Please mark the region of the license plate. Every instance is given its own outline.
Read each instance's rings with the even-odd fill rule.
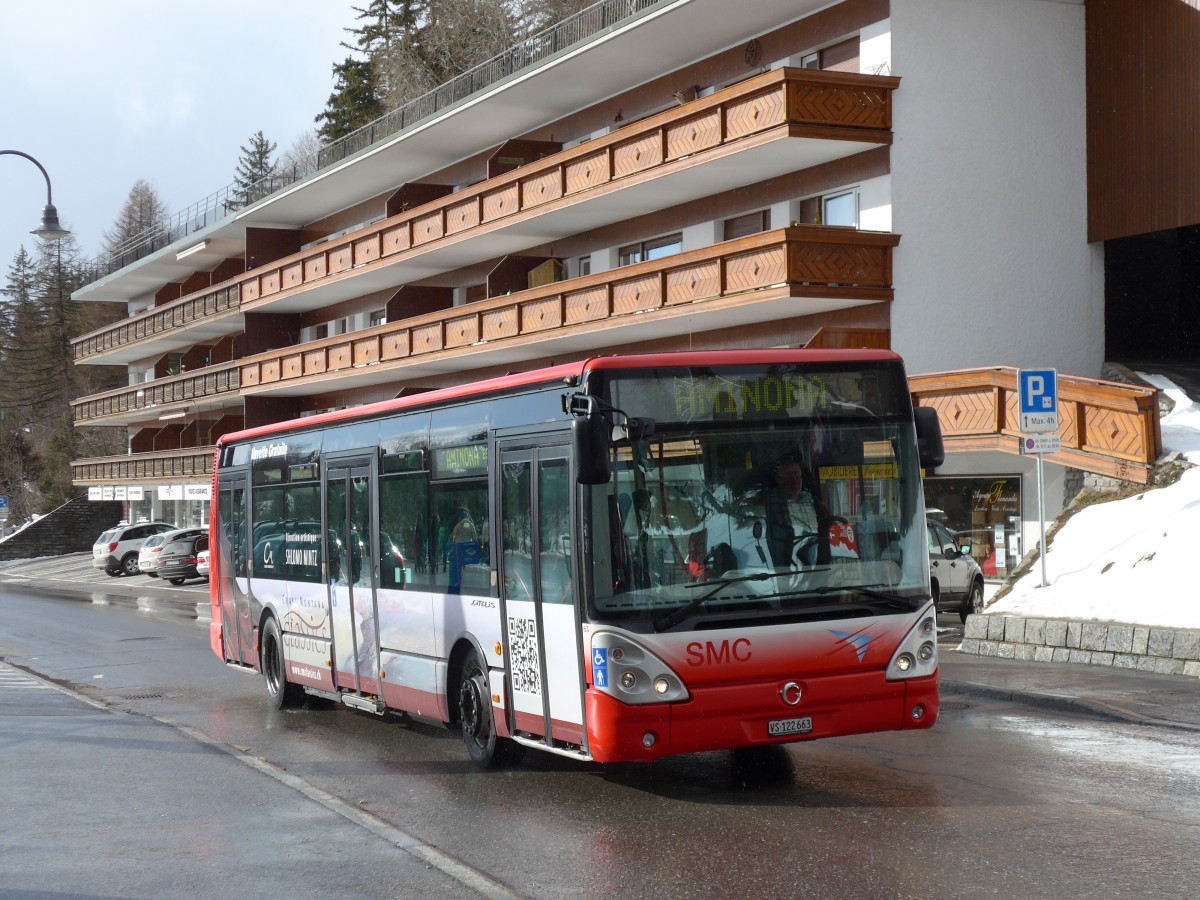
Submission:
[[[812,731],[812,717],[807,717],[781,720],[773,720],[768,722],[768,736],[778,736],[808,733]]]

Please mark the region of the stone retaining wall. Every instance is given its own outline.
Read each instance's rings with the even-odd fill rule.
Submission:
[[[1045,662],[1066,662],[1108,666],[1167,674],[1200,676],[1200,630],[1181,630],[1131,624],[1034,618],[986,614],[968,616],[960,652],[978,655]]]

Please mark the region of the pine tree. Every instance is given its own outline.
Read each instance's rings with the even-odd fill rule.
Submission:
[[[232,200],[226,201],[226,207],[232,210],[244,207],[268,194],[274,189],[273,178],[277,165],[272,158],[277,146],[266,138],[261,129],[250,137],[248,146],[240,147],[241,155],[236,166]]]
[[[151,184],[140,178],[133,186],[115,222],[103,235],[104,253],[113,264],[122,265],[121,255],[136,243],[140,243],[157,229],[165,234],[170,212]]]
[[[331,143],[382,116],[386,110],[377,93],[372,78],[372,63],[347,57],[342,63],[334,65],[335,87],[329,98],[325,110],[313,120],[321,124],[317,133],[324,144]]]
[[[71,399],[116,387],[122,382],[120,367],[75,367],[71,339],[122,316],[123,310],[114,304],[83,304],[70,299],[81,283],[83,266],[75,239],[69,235],[58,243],[41,245],[35,258],[22,248],[14,258],[4,287],[0,289],[0,481],[9,480],[11,505],[19,494],[26,512],[46,512],[78,493],[72,483],[72,462],[82,456],[105,456],[123,452],[126,440],[123,428],[74,428]],[[12,522],[21,522],[14,507]]]

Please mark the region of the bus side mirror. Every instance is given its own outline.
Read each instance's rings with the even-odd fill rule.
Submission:
[[[946,457],[940,424],[936,410],[930,407],[915,407],[914,411],[919,462],[922,469],[933,469],[942,466]]]
[[[581,484],[590,485],[607,483],[611,479],[610,459],[611,427],[596,404],[589,404],[589,409],[582,415],[576,414],[572,421],[572,436],[573,452],[576,462],[577,481]]]

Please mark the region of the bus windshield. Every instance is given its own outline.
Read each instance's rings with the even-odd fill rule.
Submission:
[[[654,383],[610,385],[614,405],[627,415],[656,419],[652,435],[616,443],[611,482],[591,488],[588,507],[592,548],[589,614],[594,622],[618,622],[636,630],[669,630],[688,620],[721,620],[788,615],[868,615],[914,610],[928,599],[922,499],[908,395],[894,391],[890,373],[857,370],[786,375],[770,410],[757,410],[747,390],[762,391],[763,373],[720,377],[729,389],[723,394],[698,385],[695,374],[654,373]],[[638,399],[666,395],[671,402],[640,404]],[[659,418],[686,410],[688,422]]]

